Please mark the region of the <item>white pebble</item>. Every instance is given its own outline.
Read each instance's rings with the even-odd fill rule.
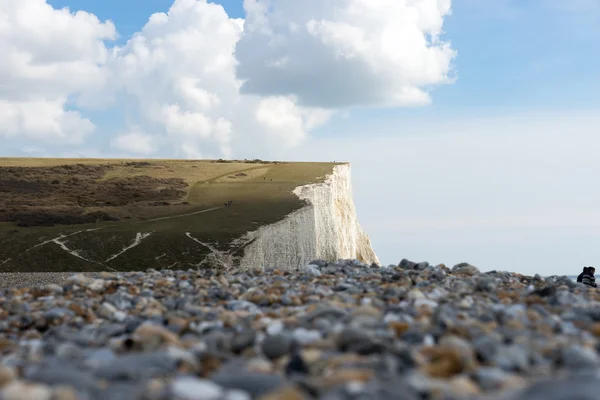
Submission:
[[[99,292],[103,290],[105,286],[105,281],[102,279],[95,279],[89,284],[88,288],[96,292]]]
[[[51,389],[47,386],[22,382],[20,381],[14,381],[5,386],[0,393],[0,397],[3,400],[50,400],[52,396]]]
[[[427,307],[431,309],[434,309],[438,307],[438,303],[436,301],[425,299],[416,299],[414,305],[417,308],[423,307]]]
[[[428,346],[433,346],[435,343],[435,341],[432,335],[428,334],[424,336],[423,345],[427,347]]]
[[[474,301],[472,297],[470,296],[468,296],[464,298],[458,303],[458,307],[462,309],[467,309],[471,308],[474,304]]]
[[[365,386],[363,382],[355,381],[351,381],[347,383],[346,388],[350,395],[351,394],[356,395],[360,394],[363,390]]]
[[[413,289],[408,292],[408,299],[411,300],[425,299],[425,295],[418,289]]]
[[[275,335],[281,333],[284,327],[283,321],[277,320],[272,323],[266,328],[266,332],[270,335]]]
[[[194,378],[188,377],[183,378],[179,378],[174,381],[171,387],[172,393],[177,399],[184,400],[217,400],[222,396],[223,390],[220,386],[208,380]]]
[[[293,333],[293,338],[298,342],[302,344],[309,344],[316,341],[320,340],[322,337],[320,332],[316,330],[310,330],[303,328],[296,328]]]
[[[225,400],[251,400],[251,396],[246,392],[241,390],[233,389],[228,391],[227,391],[223,398]]]
[[[122,322],[127,318],[127,314],[125,312],[121,311],[116,311],[113,315],[113,317],[116,321],[121,322]]]
[[[322,274],[318,266],[313,264],[308,264],[304,269],[304,271],[314,276],[321,276]]]
[[[43,287],[45,289],[43,290],[49,291],[56,294],[61,294],[64,292],[63,287],[60,286],[56,284],[48,284]]]

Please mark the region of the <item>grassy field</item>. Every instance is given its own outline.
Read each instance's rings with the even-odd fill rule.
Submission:
[[[234,256],[239,255],[245,245],[240,239],[246,232],[254,230],[262,225],[276,222],[304,204],[291,192],[296,186],[322,181],[332,171],[333,163],[286,163],[280,162],[204,160],[197,161],[169,160],[62,159],[0,158],[0,272],[29,271],[33,272],[52,271],[142,270],[150,268],[183,268],[232,262]],[[231,207],[222,206],[228,201],[232,201]]]

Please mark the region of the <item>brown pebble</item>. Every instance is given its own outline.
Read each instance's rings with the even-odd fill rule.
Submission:
[[[82,317],[86,315],[86,310],[79,304],[75,302],[73,302],[69,304],[68,308],[72,311],[77,315]]]
[[[161,326],[146,323],[139,326],[135,331],[133,335],[134,341],[140,346],[143,351],[153,351],[165,345],[181,346],[180,342],[176,334]]]
[[[22,334],[22,338],[25,338],[30,340],[33,339],[41,339],[42,337],[41,333],[37,330],[33,329],[29,329]]]
[[[315,383],[323,389],[329,389],[350,382],[358,382],[367,383],[373,376],[375,371],[368,369],[342,369],[333,372],[332,374],[327,376],[316,378]]]
[[[523,323],[517,320],[510,320],[505,324],[506,326],[516,330],[519,331],[525,329]]]
[[[394,321],[390,322],[389,327],[393,329],[395,333],[398,338],[410,328],[410,326],[407,322]]]
[[[590,330],[590,332],[594,335],[598,337],[600,337],[600,322],[597,322],[593,324]]]
[[[382,312],[378,309],[374,307],[367,305],[362,305],[354,310],[352,313],[353,316],[367,316],[380,317]]]
[[[308,398],[302,394],[298,389],[292,386],[288,386],[268,393],[264,395],[259,398],[261,400],[304,400]]]
[[[459,351],[455,348],[439,346],[434,347],[429,347],[425,348],[420,352],[424,355],[430,358],[429,363],[425,365],[424,372],[429,376],[439,378],[449,378],[462,372],[464,368]]]
[[[306,349],[302,351],[302,357],[305,362],[309,364],[313,363],[319,360],[323,357],[323,352],[317,349]]]
[[[69,386],[58,386],[53,389],[52,400],[78,400],[77,394],[73,388]]]
[[[51,400],[52,393],[50,388],[44,385],[35,384],[22,382],[23,381],[13,381],[3,388],[1,392],[0,392],[2,400]]]
[[[252,372],[265,373],[265,374],[272,373],[273,371],[273,364],[267,360],[259,358],[255,358],[250,361],[249,361],[247,365],[247,369]]]
[[[9,340],[4,338],[0,338],[0,353],[12,350],[12,349],[16,348],[16,344],[13,342]]]
[[[255,348],[253,347],[249,347],[245,349],[244,349],[240,355],[245,358],[250,358],[258,356],[258,354]]]
[[[459,396],[463,396],[467,395],[469,396],[476,395],[480,394],[480,390],[478,386],[473,382],[473,380],[465,376],[457,376],[451,379],[450,383],[452,390],[455,394]]]
[[[179,317],[173,316],[172,316],[168,318],[168,325],[178,327],[181,331],[185,331],[189,326],[189,322],[187,319]]]
[[[0,388],[2,388],[11,382],[16,379],[16,374],[15,370],[9,367],[4,365],[0,365]]]
[[[201,357],[201,365],[200,376],[205,378],[211,376],[214,371],[218,370],[221,366],[221,360],[215,356],[210,354],[206,354]]]

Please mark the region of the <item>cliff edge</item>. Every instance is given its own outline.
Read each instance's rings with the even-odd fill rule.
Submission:
[[[304,185],[296,188],[293,193],[308,204],[293,212],[280,221],[260,228],[246,234],[245,239],[251,242],[245,248],[239,264],[240,268],[249,268],[257,266],[269,267],[290,268],[308,264],[312,260],[319,259],[334,261],[341,259],[357,259],[368,264],[379,263],[368,236],[359,225],[352,196],[351,169],[349,163],[333,166],[333,171],[324,182]]]
[[[138,160],[116,159],[40,159],[0,158],[0,272],[83,272],[205,268],[235,269],[263,267],[294,268],[314,260],[360,259],[366,263],[379,263],[368,238],[357,223],[351,188],[349,164],[325,162],[288,162],[253,160]]]

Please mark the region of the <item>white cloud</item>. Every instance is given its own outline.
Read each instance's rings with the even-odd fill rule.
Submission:
[[[283,147],[294,147],[300,144],[306,137],[306,131],[323,123],[331,116],[331,112],[320,109],[304,109],[297,107],[293,98],[289,97],[269,97],[260,101],[256,110],[256,119],[265,129],[268,137],[283,144]]]
[[[69,97],[77,100],[81,92],[105,85],[106,76],[102,66],[107,57],[107,50],[103,41],[114,38],[116,34],[115,28],[111,22],[100,22],[95,15],[84,12],[70,13],[68,9],[57,10],[48,5],[45,0],[0,0],[0,53],[2,57],[0,69],[0,121],[5,137],[22,137],[55,144],[71,144],[80,143],[84,137],[93,131],[94,125],[77,112],[66,109]]]
[[[431,86],[451,82],[452,61],[456,54],[449,43],[439,40],[444,18],[450,11],[450,0],[306,0],[299,2],[284,0],[244,0],[247,15],[244,33],[236,49],[236,56],[240,63],[237,69],[238,77],[244,81],[242,92],[263,95],[295,95],[302,105],[331,108],[350,106],[380,105],[391,106],[422,105],[430,102],[428,90]]]
[[[108,68],[116,83],[109,88],[116,93],[123,92],[127,94],[129,103],[135,105],[136,123],[150,131],[159,132],[175,155],[191,158],[236,156],[271,150],[300,143],[309,130],[325,122],[331,113],[321,110],[298,107],[292,98],[241,96],[239,90],[241,83],[236,77],[234,51],[243,29],[243,20],[229,18],[222,6],[201,0],[176,0],[168,12],[154,14],[140,32],[136,33],[124,47],[115,49],[108,63]],[[149,153],[155,147],[144,147]]]
[[[22,135],[40,142],[66,144],[79,144],[83,142],[85,136],[94,131],[94,126],[92,122],[81,117],[77,111],[68,111],[64,110],[65,98],[57,98],[50,100],[35,98],[24,101],[8,101],[0,98],[0,135],[10,138]]]
[[[119,135],[113,138],[111,142],[111,146],[116,149],[129,153],[133,153],[141,155],[150,155],[156,152],[158,143],[155,137],[134,130],[134,131]]]
[[[277,157],[277,151],[300,145],[314,129],[328,121],[337,108],[349,105],[391,105],[424,104],[430,101],[427,91],[432,85],[447,82],[454,51],[438,39],[444,17],[449,13],[451,0],[355,0],[291,2],[254,0],[245,2],[247,20],[230,18],[221,5],[201,0],[175,0],[167,13],[152,14],[144,27],[120,47],[107,48],[104,42],[117,36],[114,25],[86,12],[54,9],[43,0],[0,0],[0,83],[0,123],[4,128],[0,135],[19,139],[25,147],[44,141],[52,145],[79,144],[86,148],[86,137],[96,128],[81,109],[110,107],[124,111],[124,125],[103,133],[112,148],[135,154],[201,158],[230,157]],[[254,90],[240,91],[243,86]],[[131,133],[127,126],[137,127]]]

